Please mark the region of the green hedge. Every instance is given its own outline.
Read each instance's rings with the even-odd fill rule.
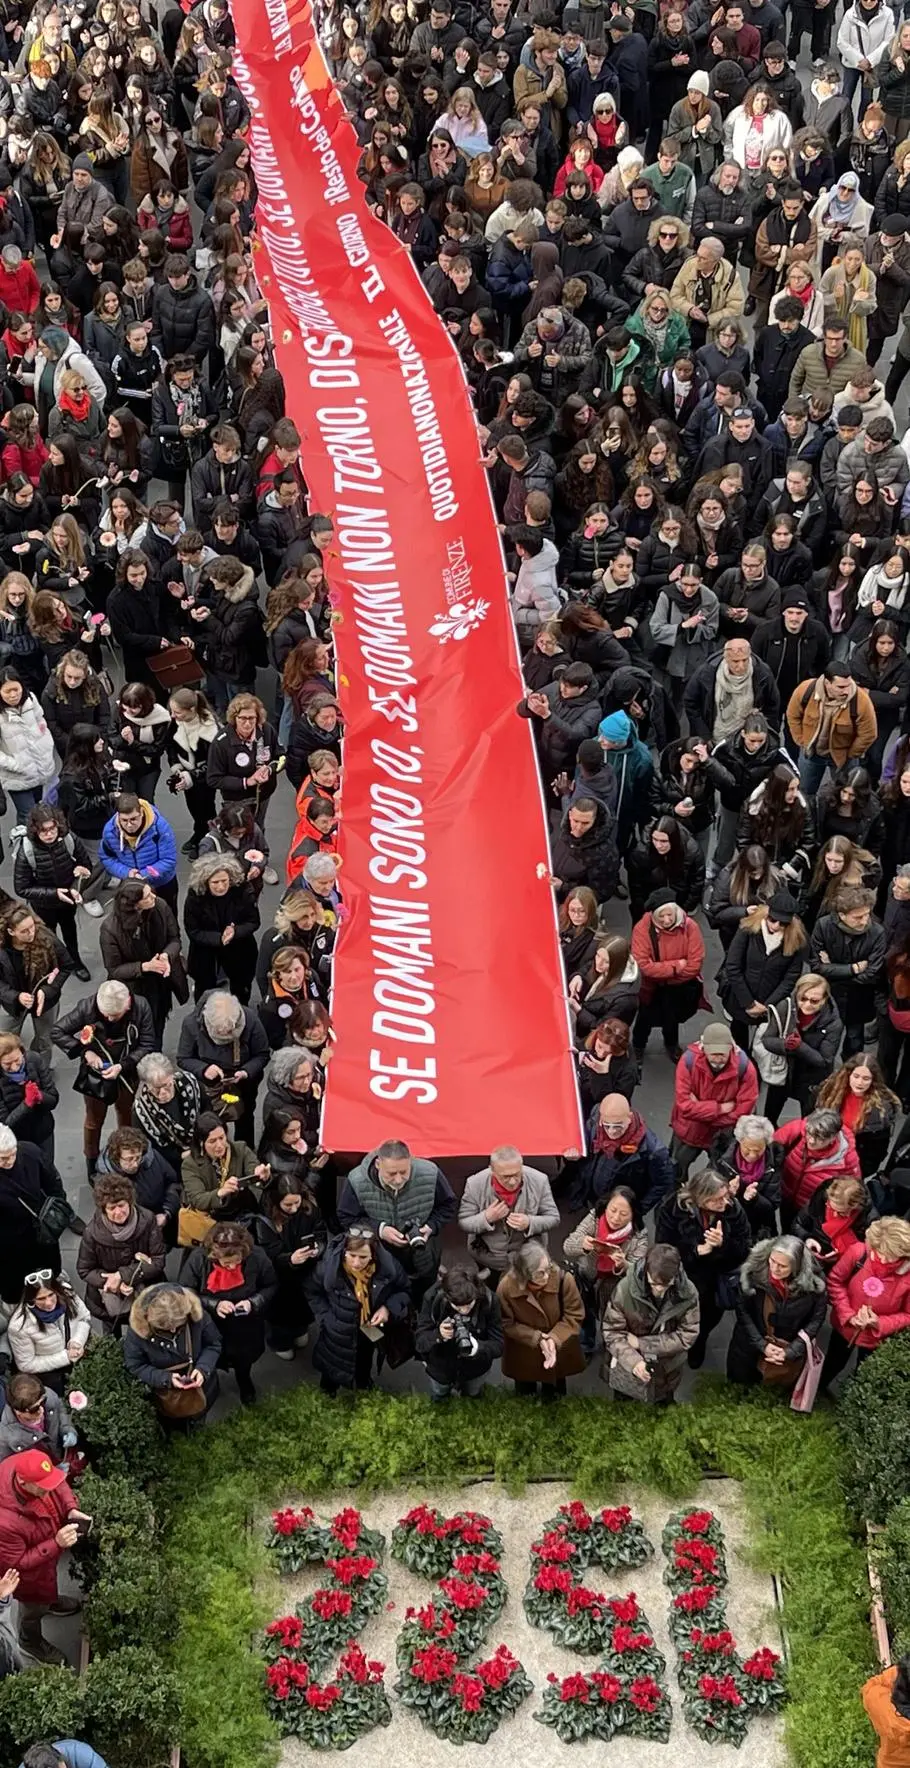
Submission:
[[[534,1477],[565,1477],[583,1499],[606,1501],[620,1483],[637,1483],[678,1499],[691,1491],[706,1471],[741,1481],[752,1525],[752,1558],[756,1566],[782,1575],[791,1663],[787,1737],[796,1768],[868,1768],[873,1744],[857,1692],[873,1667],[864,1549],[852,1529],[842,1490],[843,1454],[838,1423],[828,1407],[809,1419],[797,1419],[773,1397],[734,1394],[726,1385],[705,1382],[695,1404],[659,1410],[605,1405],[603,1399],[570,1398],[547,1410],[491,1389],[477,1406],[434,1407],[422,1396],[377,1395],[333,1402],[305,1385],[173,1446],[168,1486],[167,1581],[180,1613],[173,1660],[179,1668],[183,1714],[182,1740],[193,1768],[261,1768],[277,1756],[276,1734],[265,1716],[255,1630],[281,1605],[276,1580],[266,1565],[261,1530],[252,1526],[264,1508],[297,1497],[313,1498],[345,1488],[364,1504],[373,1490],[450,1485],[491,1474],[515,1491]]]
[[[857,1515],[883,1529],[875,1536],[873,1551],[881,1572],[885,1612],[894,1657],[910,1650],[910,1332],[899,1332],[888,1339],[863,1365],[849,1387],[840,1412],[846,1445],[846,1490]]]

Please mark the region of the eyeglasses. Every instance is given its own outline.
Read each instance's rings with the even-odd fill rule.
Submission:
[[[356,1227],[349,1229],[346,1238],[350,1241],[359,1241],[367,1243],[371,1242],[375,1237],[374,1229],[367,1227]]]
[[[50,1268],[45,1268],[34,1272],[26,1274],[24,1281],[26,1286],[51,1283],[54,1274]]]

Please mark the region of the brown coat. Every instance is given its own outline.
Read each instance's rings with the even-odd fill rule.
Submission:
[[[132,151],[130,165],[130,180],[132,194],[137,205],[147,196],[161,179],[169,176],[177,191],[185,195],[188,187],[188,161],[184,143],[179,136],[174,144],[175,154],[170,175],[166,172],[161,161],[154,156],[147,138],[143,135],[137,139]]]
[[[852,758],[864,756],[877,738],[877,719],[871,699],[865,689],[857,686],[855,702],[849,700],[835,713],[830,730],[830,754],[832,765],[838,769]],[[818,731],[820,719],[820,702],[816,695],[817,682],[802,681],[794,691],[786,709],[787,724],[794,741],[802,750],[806,748]],[[803,706],[810,685],[813,690]]]
[[[503,1375],[517,1381],[553,1381],[582,1372],[586,1364],[579,1339],[584,1316],[584,1306],[573,1276],[552,1264],[544,1289],[531,1292],[524,1281],[510,1270],[500,1281],[497,1291],[501,1309],[504,1334],[504,1347],[501,1364]],[[539,1346],[540,1338],[551,1335],[557,1346],[556,1363],[552,1369],[545,1371]]]
[[[866,1681],[860,1693],[867,1715],[878,1736],[879,1744],[876,1760],[876,1768],[910,1768],[910,1722],[895,1710],[892,1700],[892,1690],[897,1672],[894,1665]]]

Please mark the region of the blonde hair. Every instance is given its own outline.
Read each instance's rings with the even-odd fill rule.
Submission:
[[[805,973],[799,978],[794,986],[793,995],[798,1003],[805,993],[816,988],[823,988],[825,992],[825,999],[830,1001],[831,995],[830,986],[826,978],[817,973],[809,972]]]
[[[910,1224],[899,1217],[886,1216],[870,1224],[866,1234],[866,1245],[888,1262],[910,1258]]]
[[[8,594],[9,588],[14,582],[20,586],[25,588],[26,594],[24,605],[28,615],[31,614],[36,592],[30,581],[22,572],[12,571],[6,574],[0,582],[0,612],[9,613]]]

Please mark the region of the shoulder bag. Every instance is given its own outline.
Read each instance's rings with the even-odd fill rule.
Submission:
[[[786,1053],[778,1054],[768,1049],[763,1041],[768,1030],[771,1034],[785,1040],[792,1026],[794,1012],[792,999],[787,998],[783,1019],[777,1006],[769,1005],[767,1020],[756,1029],[752,1044],[751,1055],[761,1079],[770,1086],[782,1086],[787,1083],[789,1075],[789,1065]]]
[[[155,1403],[160,1414],[165,1418],[180,1421],[198,1417],[206,1411],[204,1388],[168,1388],[154,1390]],[[185,1361],[177,1365],[170,1371],[170,1375],[187,1373],[193,1368],[191,1332],[188,1323],[184,1329],[187,1356]]]

